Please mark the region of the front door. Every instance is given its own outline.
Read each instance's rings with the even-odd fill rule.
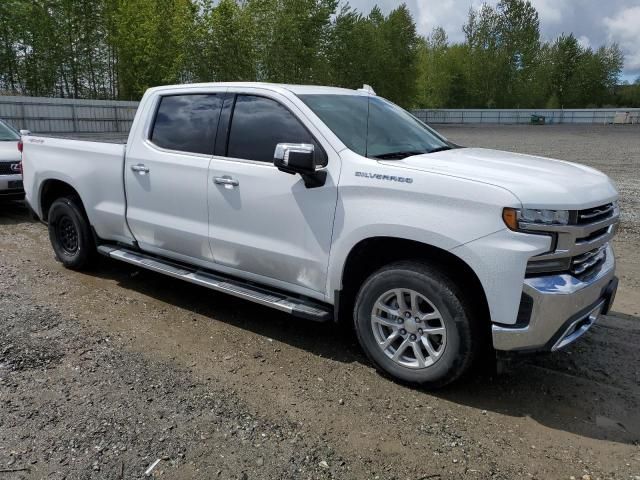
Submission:
[[[211,159],[209,171],[210,241],[215,261],[229,273],[320,298],[325,289],[333,222],[337,199],[337,177],[340,167],[338,155],[326,151],[294,113],[294,105],[284,106],[283,101],[263,96],[238,94],[230,103],[227,114],[231,123],[226,129],[228,143]],[[299,175],[292,175],[279,171],[273,164],[275,145],[280,142],[313,144],[317,155],[327,161],[328,176],[324,187],[307,188]],[[221,129],[226,115],[223,111]]]
[[[207,199],[209,162],[213,153],[216,132],[223,100],[223,93],[169,95],[160,97],[153,123],[145,140],[134,144],[127,154],[124,174],[127,200],[127,219],[129,227],[142,250],[186,261],[213,261],[208,238],[208,210]]]

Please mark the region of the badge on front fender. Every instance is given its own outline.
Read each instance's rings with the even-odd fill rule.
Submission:
[[[363,177],[372,179],[388,181],[393,181],[401,183],[406,183],[410,184],[413,183],[413,179],[409,177],[391,176],[390,175],[376,174],[368,172],[362,172],[356,171],[355,176],[359,177]]]

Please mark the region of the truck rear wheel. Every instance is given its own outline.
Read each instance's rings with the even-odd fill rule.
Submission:
[[[48,219],[48,227],[50,240],[56,256],[65,267],[76,270],[87,269],[95,258],[95,244],[89,223],[81,206],[80,200],[76,197],[61,197],[53,202],[49,210]]]
[[[366,354],[378,369],[404,382],[421,385],[430,388],[438,388],[454,381],[467,371],[480,347],[481,335],[477,334],[472,315],[456,285],[439,270],[427,263],[414,261],[394,263],[378,270],[365,281],[357,295],[354,313],[355,329],[360,343]]]

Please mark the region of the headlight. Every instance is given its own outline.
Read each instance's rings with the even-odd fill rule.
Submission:
[[[503,220],[510,229],[515,231],[524,229],[522,224],[553,225],[565,225],[569,224],[570,214],[568,210],[527,209],[503,208]]]

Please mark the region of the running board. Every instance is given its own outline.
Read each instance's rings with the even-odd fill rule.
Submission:
[[[217,291],[225,293],[291,314],[298,317],[318,322],[324,322],[330,320],[332,316],[330,309],[312,301],[289,296],[285,294],[214,274],[203,270],[193,268],[124,248],[105,245],[100,245],[97,250],[102,255],[189,282]]]

